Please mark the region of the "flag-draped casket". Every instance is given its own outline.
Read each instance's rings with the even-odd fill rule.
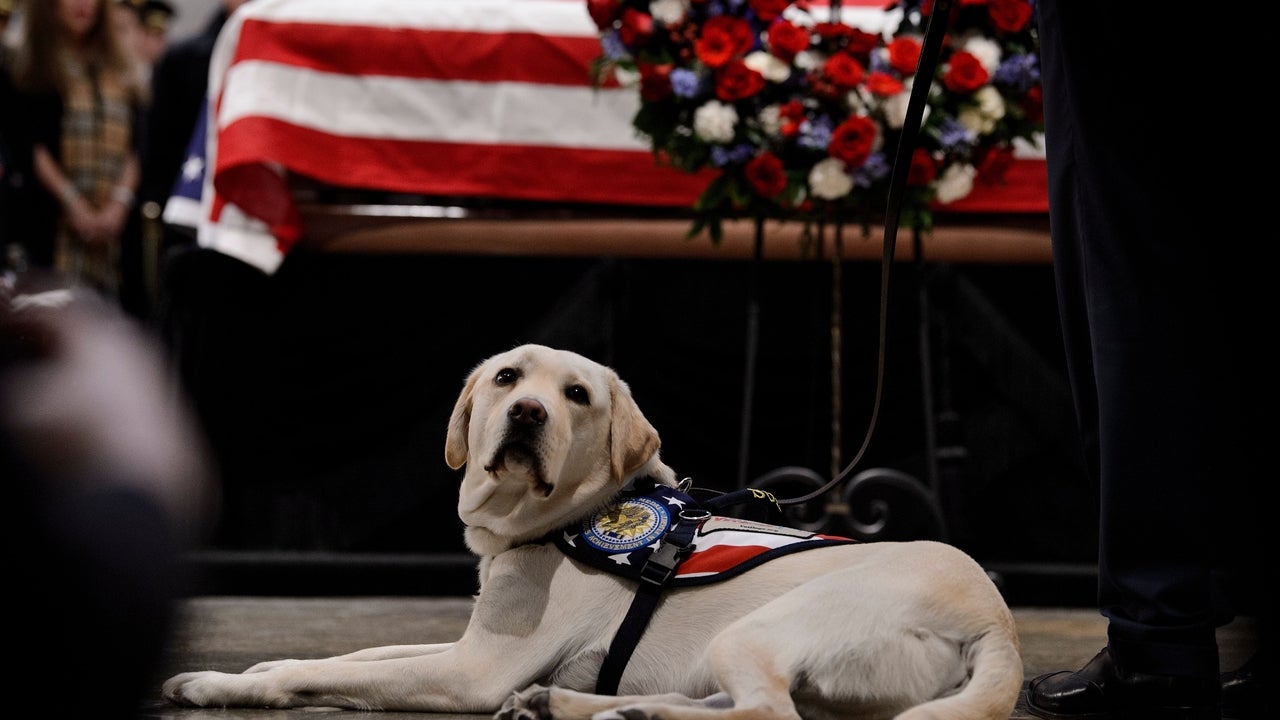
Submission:
[[[272,273],[304,232],[290,179],[301,177],[325,185],[427,197],[676,209],[689,208],[712,176],[686,173],[656,162],[649,144],[630,124],[641,102],[634,87],[593,86],[589,67],[602,48],[583,0],[254,0],[231,17],[218,40],[210,70],[208,123],[165,216],[169,221],[197,225],[199,241]],[[1023,152],[1001,186],[983,186],[946,209],[956,213],[1038,213],[1046,210],[1043,161],[1035,152]],[[841,19],[873,31],[886,19],[881,1],[845,0]]]

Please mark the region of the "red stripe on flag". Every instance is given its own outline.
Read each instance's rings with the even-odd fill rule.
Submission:
[[[238,120],[220,131],[214,182],[230,169],[252,164],[279,163],[291,171],[335,186],[443,196],[482,197],[688,208],[715,175],[709,171],[691,174],[657,164],[649,152],[513,145],[478,145],[337,136],[270,118],[253,116]]]
[[[215,185],[245,211],[270,222],[284,239],[291,234],[287,229],[296,216],[290,203],[269,208],[282,199],[279,192],[263,194],[261,186],[244,185],[245,166],[279,163],[302,175],[336,186],[449,197],[497,198],[553,202],[575,202],[689,209],[715,175],[714,170],[691,174],[656,164],[649,152],[638,152],[513,145],[474,145],[337,136],[262,117],[248,117],[235,122],[220,133]],[[1042,159],[1016,160],[1001,186],[976,186],[971,196],[941,208],[940,212],[969,213],[1047,212],[1044,166]]]
[[[264,61],[329,73],[359,76],[378,76],[482,82],[521,82],[552,85],[591,86],[590,64],[602,52],[598,38],[553,36],[528,33],[484,33],[408,28],[394,28],[294,22],[273,22],[250,18],[243,22],[233,62]]]
[[[243,212],[264,222],[279,243],[282,251],[287,251],[302,235],[301,217],[292,199],[292,195],[286,179],[267,166],[257,163],[245,163],[224,168],[214,179],[215,189],[222,198],[238,206]]]
[[[681,564],[676,575],[723,572],[767,551],[773,548],[756,545],[716,545],[707,549],[696,552]]]

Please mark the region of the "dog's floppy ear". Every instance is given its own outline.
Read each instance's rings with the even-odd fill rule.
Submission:
[[[445,448],[445,459],[449,467],[456,470],[462,467],[468,460],[468,447],[467,438],[474,392],[481,375],[483,363],[472,370],[465,382],[464,387],[455,403],[448,426]]]
[[[649,461],[660,448],[660,439],[656,430],[641,412],[634,400],[628,385],[615,375],[610,378],[610,391],[612,403],[612,412],[610,437],[612,470],[616,480],[621,484]]]

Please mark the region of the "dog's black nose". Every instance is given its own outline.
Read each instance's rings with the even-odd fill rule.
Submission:
[[[514,402],[508,411],[508,417],[513,423],[521,425],[544,425],[547,419],[547,411],[541,402],[531,398],[521,398]]]

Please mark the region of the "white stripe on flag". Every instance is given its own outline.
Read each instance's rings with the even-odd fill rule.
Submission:
[[[597,36],[597,30],[587,11],[586,0],[378,0],[375,12],[371,12],[369,3],[358,0],[255,0],[251,12],[252,18],[270,21],[353,25],[374,27],[415,28],[488,33],[523,32],[564,36]]]
[[[245,214],[234,205],[227,203],[223,208],[217,223],[208,220],[209,214],[207,210],[203,211],[203,219],[198,229],[197,241],[200,246],[213,249],[240,260],[269,274],[274,274],[283,261],[283,255],[280,251],[276,241],[265,224]],[[213,194],[212,188],[206,188],[205,198],[211,198]],[[201,205],[208,206],[207,200]]]
[[[217,125],[222,129],[245,117],[268,117],[338,136],[480,144],[506,144],[639,151],[650,148],[622,118],[630,118],[639,108],[639,95],[634,88],[601,89],[520,83],[487,83],[341,75],[265,62],[242,62],[228,71]]]

